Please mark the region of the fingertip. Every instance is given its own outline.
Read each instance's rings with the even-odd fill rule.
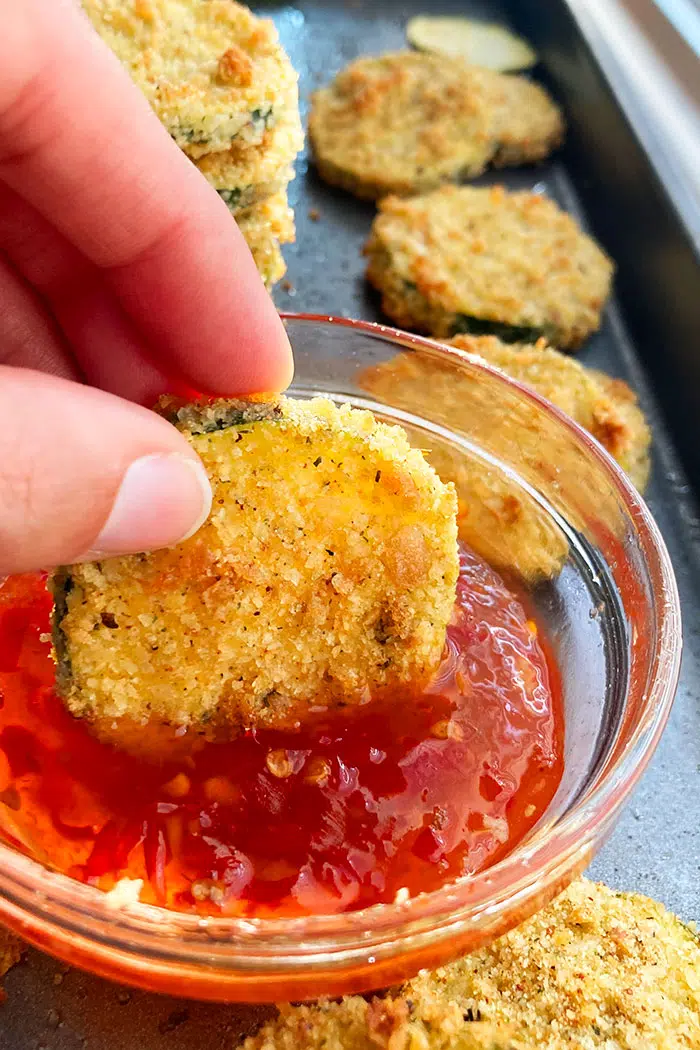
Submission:
[[[0,506],[0,573],[23,572],[105,555],[119,555],[173,545],[192,535],[210,513],[212,494],[206,471],[186,437],[158,414],[92,388],[25,369],[0,367],[0,416],[4,424],[0,438],[0,454],[3,464]]]
[[[211,510],[212,490],[206,471],[198,459],[177,453],[145,455],[132,462],[124,473],[108,517],[91,549],[77,560],[89,560],[99,557],[120,555],[171,546],[190,538],[206,521]]]
[[[280,393],[288,388],[294,376],[294,357],[287,331],[268,294],[260,281],[259,297],[254,294],[250,295],[223,339],[217,339],[214,346],[210,345],[208,353],[197,360],[197,369],[190,372],[190,381],[200,392],[220,396],[243,396],[265,393]],[[260,280],[256,272],[255,281]]]
[[[274,323],[270,327],[270,332],[257,350],[248,355],[248,359],[253,367],[253,373],[248,384],[248,389],[239,392],[248,394],[265,392],[276,393],[286,390],[292,382],[294,371],[294,363],[293,352],[285,326],[279,316],[275,315]]]
[[[284,324],[280,320],[283,343],[279,357],[279,377],[278,382],[274,389],[280,392],[285,391],[291,384],[293,380],[295,367],[292,347]]]
[[[237,244],[236,284],[238,295],[234,301],[229,319],[232,326],[229,330],[237,334],[237,344],[232,355],[230,345],[221,348],[223,353],[211,356],[209,364],[216,358],[223,371],[219,392],[242,394],[277,393],[286,389],[291,383],[294,372],[293,352],[285,325],[277,310],[269,291],[265,286],[252,255],[239,230],[234,226],[232,232]],[[233,380],[236,388],[230,388]]]

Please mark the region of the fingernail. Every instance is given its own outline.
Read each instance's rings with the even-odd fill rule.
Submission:
[[[86,558],[146,551],[171,546],[192,536],[206,520],[211,510],[212,492],[208,477],[201,463],[197,460],[176,454],[145,456],[133,462],[126,471],[106,523]]]

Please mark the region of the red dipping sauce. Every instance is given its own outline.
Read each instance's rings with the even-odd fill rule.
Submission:
[[[210,743],[188,757],[169,764],[150,764],[94,739],[86,726],[66,712],[53,690],[54,670],[48,637],[51,602],[42,575],[12,577],[0,589],[0,828],[5,839],[56,870],[108,890],[122,877],[144,879],[141,900],[180,910],[231,916],[277,917],[351,910],[435,889],[462,875],[476,873],[506,855],[541,817],[559,786],[563,768],[563,717],[557,674],[522,603],[493,570],[472,553],[463,550],[455,610],[441,667],[423,694],[325,716],[295,732],[254,731],[227,743]]]

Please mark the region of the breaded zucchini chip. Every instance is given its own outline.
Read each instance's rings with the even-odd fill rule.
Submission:
[[[509,167],[540,162],[549,156],[563,141],[565,129],[563,116],[560,109],[541,86],[521,76],[501,74],[487,69],[480,69],[472,74],[478,78],[479,85],[489,117],[492,140],[495,148],[489,163],[495,167]]]
[[[270,20],[257,18],[247,7],[232,0],[82,0],[83,7],[97,31],[124,65],[178,145],[193,157],[230,149],[233,139],[253,144],[262,142],[266,129],[276,123],[296,82],[296,75]]]
[[[536,345],[504,343],[495,337],[456,336],[447,343],[477,355],[518,381],[530,387],[554,404],[592,434],[621,465],[640,492],[644,490],[649,477],[651,432],[633,391],[625,382],[589,368],[541,342]],[[425,397],[426,383],[430,382],[431,396],[458,402],[459,396],[452,375],[440,370],[434,361],[428,377],[423,361],[398,358],[391,369],[393,381],[404,385],[409,381],[421,388]]]
[[[641,492],[649,476],[651,433],[634,394],[627,384],[586,367],[541,342],[536,345],[506,344],[494,337],[457,336],[445,342],[488,362],[545,397],[589,431],[615,457]],[[503,472],[463,454],[454,454],[449,447],[435,444],[426,455],[443,479],[454,481],[459,499],[458,527],[461,539],[500,570],[513,573],[530,583],[557,575],[568,554],[568,540],[521,486],[516,484]],[[473,426],[479,419],[479,397],[473,374],[465,375],[453,361],[418,353],[402,354],[365,370],[359,380],[362,387],[382,402],[412,413],[427,412],[449,429],[457,429],[466,413]],[[541,459],[543,448],[569,480],[573,475],[582,486],[584,463],[571,460],[569,447],[553,447],[551,433],[542,430],[542,418],[523,402],[516,413],[511,405],[504,409],[493,453],[509,455],[515,445],[524,464]],[[613,518],[608,524],[613,531],[618,525]],[[597,512],[603,515],[602,500]],[[585,530],[585,520],[577,523]]]
[[[569,552],[568,540],[561,529],[525,489],[501,469],[433,436],[425,455],[443,480],[454,482],[459,501],[458,530],[460,539],[498,570],[532,585],[559,575]],[[472,426],[479,426],[482,414],[473,376],[466,376],[454,361],[414,354],[403,354],[365,370],[359,378],[360,385],[379,401],[414,414],[425,413],[451,431],[460,432],[466,415]],[[511,451],[514,442],[525,464],[531,451],[540,459],[542,445],[547,445],[547,436],[539,427],[541,420],[529,406],[521,403],[518,412],[503,411],[500,425],[493,424],[492,408],[488,409],[488,432],[493,442],[487,449],[498,457]]]
[[[283,277],[287,269],[280,248],[280,243],[292,243],[295,238],[294,214],[288,203],[286,191],[282,191],[262,202],[242,211],[234,211],[236,220],[250,250],[265,284],[269,288]]]
[[[215,491],[211,517],[195,536],[173,549],[59,569],[52,578],[55,600],[54,633],[59,688],[73,714],[90,719],[109,735],[114,721],[229,731],[251,726],[294,727],[314,708],[360,703],[387,689],[425,682],[440,659],[454,599],[458,567],[455,490],[441,482],[420,451],[410,447],[402,429],[378,423],[370,413],[318,399],[308,402],[282,398],[268,402],[210,401],[184,405],[165,398],[160,410],[186,435],[203,460]]]
[[[342,1001],[281,1008],[279,1016],[242,1044],[244,1050],[363,1050],[367,1048],[423,1050],[695,1050],[700,1044],[700,944],[696,934],[656,902],[637,894],[618,893],[582,878],[532,919],[476,953],[433,972],[426,972],[382,997],[346,997]]]
[[[480,188],[447,186],[426,195],[406,200],[391,196],[381,201],[365,251],[368,258],[367,278],[382,294],[382,308],[399,325],[441,338],[463,333],[476,335],[491,334],[510,342],[535,342],[542,336],[562,348],[575,349],[599,326],[601,312],[610,290],[614,265],[598,245],[578,227],[575,221],[548,198],[529,192],[509,193],[500,186]]]
[[[491,163],[521,164],[547,156],[561,141],[564,127],[561,113],[543,89],[525,79],[471,66],[461,58],[410,51],[361,58],[348,65],[329,86],[314,93],[309,123],[310,140],[318,170],[325,180],[368,199],[391,193],[402,195],[425,192],[447,181],[457,181],[479,175]]]
[[[195,161],[196,166],[222,197],[232,212],[237,213],[267,199],[285,189],[294,176],[294,159],[303,146],[304,141],[295,88],[294,98],[286,108],[280,120],[266,132],[260,145],[252,146],[235,142],[229,150],[207,154]]]
[[[650,449],[652,437],[649,425],[639,405],[637,396],[625,381],[610,376],[595,369],[588,369],[589,375],[599,383],[614,407],[607,428],[604,420],[600,420],[599,431],[594,433],[597,438],[619,462],[639,491],[643,493],[647,485],[651,469]]]

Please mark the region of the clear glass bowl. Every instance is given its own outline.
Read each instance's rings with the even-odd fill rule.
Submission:
[[[338,319],[290,315],[285,319],[296,356],[295,396],[323,395],[370,409],[380,418],[403,425],[418,446],[429,450],[439,473],[456,481],[465,512],[460,519],[463,538],[500,570],[523,583],[547,624],[562,678],[566,720],[565,771],[560,790],[540,823],[508,857],[487,870],[401,904],[376,906],[348,914],[277,920],[208,919],[119,900],[47,869],[8,846],[0,845],[0,918],[33,943],[72,964],[149,989],[208,999],[253,1001],[294,1000],[380,988],[481,946],[539,909],[585,867],[611,831],[622,806],[653,753],[672,705],[680,663],[681,627],[677,591],[667,550],[645,504],[613,461],[592,438],[538,396],[462,352],[378,325]]]

